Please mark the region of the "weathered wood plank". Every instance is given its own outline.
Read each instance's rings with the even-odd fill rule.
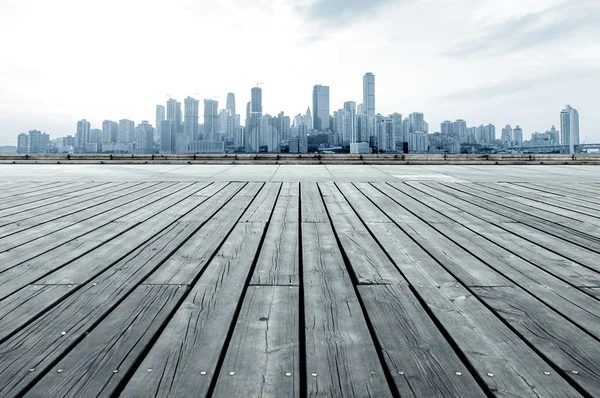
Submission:
[[[330,225],[326,223],[302,222],[302,237],[305,331],[307,396],[322,395],[332,397],[363,396],[392,396],[386,377],[363,313]]]
[[[394,224],[375,223],[367,225],[373,232],[382,246],[403,273],[418,295],[466,358],[480,378],[493,393],[498,395],[529,396],[533,397],[546,396],[552,397],[581,396],[561,376],[552,373],[548,375],[543,373],[551,368],[541,357],[528,346],[477,299],[465,299],[469,292],[453,277],[421,248],[402,230]],[[363,200],[350,200],[360,215]]]
[[[328,222],[328,217],[322,204],[322,200],[316,183],[300,183],[301,191],[301,222],[319,222],[321,223]]]
[[[67,194],[35,201],[28,203],[21,203],[12,207],[0,210],[0,217],[4,224],[4,217],[20,215],[22,217],[32,217],[38,214],[44,210],[48,212],[57,211],[67,206],[72,206],[88,199],[100,196],[108,192],[122,188],[129,185],[137,185],[140,183],[123,183],[125,182],[114,183],[104,182],[106,183],[87,184],[79,189],[72,190]]]
[[[538,265],[545,271],[576,287],[589,287],[600,286],[600,274],[582,266],[557,254],[500,227],[506,227],[506,224],[497,225],[487,218],[482,211],[471,214],[464,211],[460,218],[450,217],[455,221],[488,240],[488,243],[479,242],[481,248],[499,246],[511,253],[507,258],[512,260],[512,256],[520,258],[532,264]],[[457,206],[466,209],[464,205],[458,204],[432,189],[423,185],[409,186],[405,184],[393,186],[422,203],[435,210],[445,214],[447,208]]]
[[[111,396],[126,378],[127,371],[133,366],[156,335],[182,297],[187,287],[173,286],[142,285],[135,290],[87,335],[38,382],[23,396],[28,397],[74,397]]]
[[[256,285],[289,285],[298,286],[299,280],[299,184],[284,183],[276,202],[261,251],[250,283]]]
[[[221,248],[190,292],[126,386],[122,395],[128,397],[173,397],[206,396],[213,378],[217,377],[216,373],[220,357],[225,351],[227,332],[234,324],[236,311],[265,227],[265,223],[238,223]],[[152,374],[146,371],[153,368]],[[192,283],[191,278],[187,283]]]
[[[486,395],[462,362],[406,284],[395,284],[393,285],[379,285],[359,286],[358,290],[374,329],[388,367],[399,392],[402,397],[480,397]],[[461,377],[456,376],[456,372],[461,372]]]
[[[319,183],[326,207],[329,212],[333,226],[352,270],[355,280],[360,284],[373,284],[400,283],[402,279],[398,271],[378,245],[341,193],[333,183]]]
[[[57,218],[55,222],[59,225],[59,223],[69,223],[72,225],[91,219],[98,218],[104,213],[116,210],[136,200],[143,200],[144,196],[148,196],[152,198],[161,192],[169,192],[170,189],[182,187],[171,183],[150,183],[133,188],[124,190],[120,192],[108,194],[106,200],[100,199],[98,205],[90,208],[78,209],[67,218],[63,219]],[[20,241],[22,235],[42,237],[54,233],[44,225],[55,218],[51,213],[36,217],[20,222],[16,222],[0,227],[0,251],[7,250],[6,247],[12,248],[24,243]],[[39,228],[40,232],[36,235],[33,235]],[[85,204],[81,204],[81,208],[86,207]]]
[[[299,330],[298,308],[299,304],[299,287],[273,286],[250,286],[248,290],[220,371],[213,396],[220,397],[300,397],[300,373]]]
[[[52,182],[44,185],[34,186],[28,186],[24,187],[18,192],[13,191],[10,193],[1,193],[0,199],[4,199],[3,203],[9,204],[14,203],[15,199],[20,199],[24,201],[34,198],[47,197],[58,191],[63,191],[70,186],[79,186],[85,184],[81,182],[77,183],[63,182]]]
[[[281,188],[281,183],[267,182],[261,190],[262,195],[251,203],[244,213],[239,222],[264,222],[270,218],[274,205],[277,200],[279,192]]]
[[[214,253],[232,230],[254,198],[258,194],[255,200],[265,200],[270,195],[277,194],[272,192],[258,192],[262,184],[250,184],[245,187],[232,199],[208,222],[197,232],[172,256],[148,279],[148,283],[157,284],[187,284],[204,270]],[[266,224],[266,220],[259,225]]]

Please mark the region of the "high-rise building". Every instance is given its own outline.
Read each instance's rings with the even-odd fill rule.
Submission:
[[[357,107],[357,115],[359,115],[366,114],[364,110],[364,104],[358,104]]]
[[[104,139],[104,131],[99,129],[91,129],[89,133],[88,141],[85,148],[85,152],[89,153],[93,153],[102,152],[102,148]]]
[[[117,143],[130,143],[134,142],[135,138],[135,123],[131,120],[123,119],[119,121],[119,129]]]
[[[513,130],[511,126],[512,125],[506,125],[506,127],[502,129],[502,132],[501,141],[504,146],[508,146],[512,145],[513,137]]]
[[[218,101],[210,99],[204,99],[204,140],[211,141],[217,141],[218,139],[219,128],[218,121]]]
[[[27,153],[28,151],[28,134],[26,133],[22,133],[18,135],[17,146],[17,153]]]
[[[236,112],[235,95],[234,93],[228,93],[226,103],[226,110],[229,111],[229,114],[234,117],[236,116]]]
[[[263,111],[262,100],[262,89],[259,87],[253,87],[251,90],[251,114],[257,114],[258,116],[262,116]]]
[[[398,152],[402,152],[403,142],[407,142],[407,138],[404,136],[403,125],[403,121],[402,114],[396,113],[392,113],[389,117],[392,121],[393,125],[394,137],[394,150]]]
[[[149,122],[144,120],[139,124],[135,130],[135,153],[146,154],[154,152],[154,129]]]
[[[314,129],[313,124],[313,117],[311,112],[310,107],[308,107],[305,115],[303,120],[305,124],[308,131],[312,131]]]
[[[175,128],[177,133],[182,133],[182,112],[181,103],[174,99],[170,99],[167,103],[167,112],[166,119],[175,122]]]
[[[375,116],[375,77],[371,72],[364,74],[363,81],[363,112],[370,116]]]
[[[409,115],[409,127],[410,125],[409,131],[412,133],[418,132],[422,132],[427,133],[427,129],[426,124],[424,120],[424,114],[422,113],[414,112]]]
[[[183,134],[189,137],[190,141],[197,141],[199,138],[199,126],[198,122],[199,118],[199,101],[189,96],[184,100],[184,108],[185,110],[184,117]]]
[[[77,122],[76,141],[76,150],[79,152],[85,152],[85,147],[88,141],[89,137],[89,133],[91,128],[91,124],[84,119]]]
[[[176,121],[167,119],[161,122],[161,134],[160,153],[169,154],[176,153],[177,149],[177,130]]]
[[[577,110],[573,108],[568,104],[561,112],[560,116],[561,126],[561,145],[565,145],[568,146],[569,153],[574,154],[575,152],[575,146],[580,144],[579,135],[579,115]]]
[[[222,109],[219,114],[219,123],[220,131],[219,133],[222,138],[227,141],[234,141],[235,130],[236,122],[236,117],[231,114],[231,110],[227,109]]]
[[[519,146],[521,146],[523,143],[523,131],[518,124],[515,129],[513,131],[513,137],[514,145]]]
[[[453,134],[453,123],[450,121],[446,120],[441,123],[440,129],[440,133],[443,134]]]
[[[329,86],[315,85],[313,89],[313,129],[322,132],[327,131],[329,127],[330,111],[330,95]]]
[[[461,119],[459,119],[452,123],[451,130],[451,134],[457,137],[459,143],[468,143],[468,131],[467,122]]]
[[[119,132],[119,126],[117,122],[109,120],[104,120],[102,124],[102,134],[104,143],[116,143],[118,138]]]
[[[377,134],[377,143],[376,145],[379,151],[388,152],[396,150],[396,144],[395,142],[393,120],[390,118],[376,118]]]
[[[156,131],[154,139],[157,143],[160,139],[161,135],[161,127],[162,121],[166,120],[166,114],[165,107],[162,105],[157,105],[156,108],[156,118],[155,123],[156,127]]]
[[[289,116],[285,116],[284,112],[283,111],[278,114],[277,119],[277,128],[280,133],[280,136],[281,140],[289,140],[290,136],[291,121]]]
[[[26,136],[25,134],[26,139],[20,137],[19,145],[25,143],[26,147],[26,153],[46,153],[49,151],[50,143],[50,138],[48,134],[41,132],[37,130],[31,130]]]
[[[246,108],[246,119],[244,120],[248,121],[250,119],[251,113],[251,102],[248,102]]]

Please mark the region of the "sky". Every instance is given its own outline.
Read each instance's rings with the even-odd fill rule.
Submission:
[[[75,133],[77,120],[86,119],[99,129],[103,120],[148,120],[154,125],[156,104],[165,104],[170,96],[181,101],[189,95],[198,99],[213,98],[224,108],[227,92],[233,92],[243,121],[251,87],[261,82],[264,113],[275,115],[281,111],[292,117],[312,106],[312,88],[315,84],[330,85],[331,111],[341,108],[344,101],[362,102],[362,76],[369,71],[376,76],[376,111],[381,114],[423,112],[433,133],[443,120],[465,119],[469,126],[495,123],[498,135],[505,124],[522,126],[525,138],[559,124],[560,111],[567,103],[580,110],[581,136],[600,142],[600,0],[169,0],[0,0],[0,145],[16,145],[16,135],[34,128],[48,133],[54,138]]]

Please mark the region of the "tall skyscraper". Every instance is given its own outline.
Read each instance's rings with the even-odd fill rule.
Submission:
[[[117,122],[108,120],[104,120],[102,124],[102,134],[104,143],[116,143],[118,138],[119,130],[119,126]]]
[[[156,127],[156,131],[154,139],[157,143],[158,142],[161,136],[161,127],[162,121],[166,120],[166,114],[165,107],[162,105],[157,105],[156,108],[156,118],[155,122]]]
[[[206,99],[204,101],[204,140],[211,141],[217,141],[218,139],[219,128],[218,123],[218,103],[216,100]]]
[[[149,122],[144,120],[135,129],[135,153],[146,154],[153,153],[153,147],[154,141],[153,139],[155,130]]]
[[[123,119],[119,121],[119,130],[117,142],[120,143],[129,143],[134,142],[135,138],[134,133],[135,135],[135,124],[132,120]]]
[[[579,135],[579,115],[577,110],[573,108],[568,104],[561,112],[560,116],[561,124],[560,133],[561,131],[561,145],[568,145],[569,153],[574,154],[575,152],[575,146],[580,144]]]
[[[375,105],[375,77],[371,72],[364,74],[363,81],[363,112],[370,116],[376,116]]]
[[[424,114],[422,113],[415,112],[409,115],[409,125],[410,127],[409,132],[413,133],[418,132],[422,132],[427,133],[426,122],[425,124],[424,118]]]
[[[166,116],[167,120],[173,121],[175,124],[175,129],[177,133],[182,133],[182,114],[181,103],[174,99],[170,99],[167,103],[167,114]]]
[[[512,144],[513,138],[513,130],[511,126],[512,125],[506,125],[506,127],[502,129],[501,141],[503,145],[508,146]]]
[[[199,101],[189,96],[184,100],[185,108],[184,119],[183,134],[189,138],[189,141],[197,141],[199,138],[199,127],[198,123],[199,117]]]
[[[79,153],[85,151],[85,147],[88,141],[89,137],[89,133],[91,128],[91,124],[84,119],[77,122],[76,141],[76,148]]]
[[[513,131],[513,140],[516,146],[521,146],[523,143],[523,131],[518,124],[515,129]]]
[[[226,110],[230,112],[229,113],[230,115],[235,117],[237,115],[236,114],[235,93],[228,93],[226,103]]]
[[[161,134],[160,153],[169,154],[176,153],[176,143],[177,137],[176,124],[174,120],[167,120],[161,122]]]
[[[451,124],[451,134],[457,137],[459,143],[468,143],[468,133],[467,122],[461,119],[457,120]]]
[[[313,129],[322,132],[326,131],[329,127],[330,111],[330,101],[329,86],[315,85],[313,89]]]
[[[258,87],[253,87],[251,90],[251,114],[256,114],[260,116],[261,116],[263,112],[262,99],[262,89]]]

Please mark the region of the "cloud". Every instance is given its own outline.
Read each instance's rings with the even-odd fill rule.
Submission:
[[[447,100],[484,100],[492,98],[496,98],[509,95],[514,96],[520,93],[525,92],[534,88],[546,85],[551,85],[555,86],[557,82],[564,82],[565,76],[569,76],[578,80],[582,80],[589,77],[595,77],[600,79],[600,68],[588,67],[559,71],[540,75],[522,77],[465,90],[443,95],[440,99]]]
[[[373,17],[373,11],[377,10],[387,4],[395,4],[398,0],[315,0],[312,4],[299,6],[297,8],[304,16],[308,22],[313,22],[330,27],[339,27],[364,18],[369,18]]]
[[[577,32],[583,31],[600,33],[600,2],[596,0],[571,0],[538,12],[511,19],[501,24],[493,25],[483,31],[475,38],[458,43],[455,48],[441,54],[449,57],[459,58],[476,55],[499,55],[530,48],[573,36]]]
[[[304,37],[298,41],[298,45],[305,46],[318,43],[327,39],[327,37],[318,35],[312,35],[314,36],[310,36]]]

